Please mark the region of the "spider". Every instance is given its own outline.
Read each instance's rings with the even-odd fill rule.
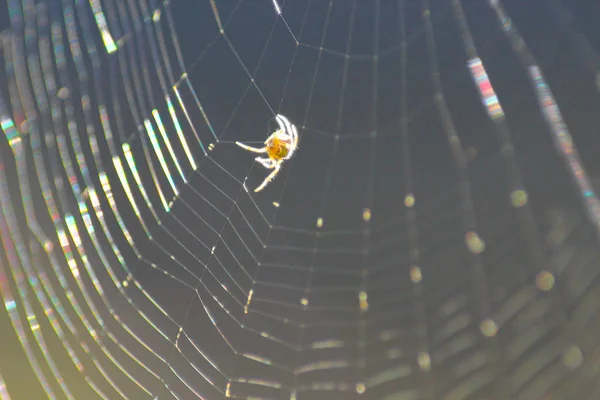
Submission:
[[[265,168],[273,170],[265,179],[261,185],[257,187],[254,191],[259,192],[269,183],[273,180],[279,171],[283,162],[291,158],[297,148],[298,142],[298,136],[296,127],[284,116],[277,114],[276,119],[280,129],[272,133],[264,142],[265,146],[261,148],[257,148],[251,147],[239,142],[236,142],[237,145],[246,150],[256,153],[266,153],[268,157],[256,157],[255,160],[261,163]]]

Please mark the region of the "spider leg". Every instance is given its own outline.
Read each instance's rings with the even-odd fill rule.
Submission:
[[[298,136],[297,132],[296,127],[295,125],[291,125],[291,127],[290,136],[292,140],[292,144],[290,148],[290,150],[286,158],[287,159],[291,158],[298,146]]]
[[[254,159],[262,164],[265,168],[270,169],[274,169],[277,164],[277,162],[269,158],[264,158],[258,157]]]
[[[291,158],[298,144],[298,136],[296,126],[291,123],[285,116],[278,114],[276,118],[281,130],[291,138],[292,142],[291,150],[286,158],[287,159]]]
[[[297,130],[295,125],[291,125],[292,129],[291,135],[293,139],[293,144],[294,148],[296,148],[298,143],[298,135]]]
[[[254,190],[255,192],[259,192],[260,191],[269,183],[270,183],[280,170],[280,164],[275,164],[273,168],[275,169],[265,178],[265,179],[261,185]]]
[[[290,122],[285,116],[279,114],[275,117],[282,131],[289,135],[292,133],[292,126],[293,126]]]
[[[248,151],[249,151],[257,153],[266,153],[267,151],[267,149],[263,147],[264,148],[255,148],[236,141],[235,143],[240,147]]]

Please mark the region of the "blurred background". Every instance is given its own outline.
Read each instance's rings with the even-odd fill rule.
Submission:
[[[218,399],[551,400],[600,398],[600,327],[599,232],[600,149],[600,5],[589,0],[167,0],[0,0],[0,281],[0,399]],[[297,151],[263,192],[253,192],[269,173],[235,142],[259,147],[276,128],[275,114],[286,115],[301,135]]]

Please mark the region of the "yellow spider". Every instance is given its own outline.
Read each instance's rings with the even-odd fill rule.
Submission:
[[[266,153],[267,157],[256,157],[255,160],[261,163],[265,168],[273,170],[265,179],[261,185],[257,187],[254,191],[259,192],[276,176],[280,169],[283,162],[291,158],[297,148],[298,142],[298,136],[296,128],[284,115],[277,115],[276,119],[280,128],[270,135],[264,143],[265,147],[259,148],[251,147],[239,142],[236,142],[237,145],[246,150],[256,153]]]

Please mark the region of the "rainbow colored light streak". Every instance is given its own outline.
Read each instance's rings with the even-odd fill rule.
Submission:
[[[483,65],[479,58],[468,60],[467,64],[471,73],[472,77],[476,84],[483,103],[490,118],[494,119],[504,117],[504,113]]]
[[[594,191],[579,157],[577,150],[574,145],[572,138],[564,121],[550,89],[544,80],[538,66],[534,65],[529,68],[530,77],[535,83],[536,94],[544,117],[549,126],[557,148],[566,160],[570,171],[575,180],[584,199],[589,216],[591,217],[597,229],[600,230],[600,202]]]

